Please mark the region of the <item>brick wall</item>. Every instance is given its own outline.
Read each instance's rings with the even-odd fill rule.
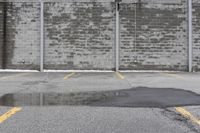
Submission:
[[[142,3],[132,4],[121,4],[120,14],[121,22],[121,34],[120,57],[120,69],[139,70],[175,70],[186,71],[188,68],[188,58],[187,35],[187,5],[185,0],[170,1],[142,1]]]
[[[61,2],[46,2],[44,6],[45,12],[45,41],[44,62],[45,69],[87,69],[110,70],[115,68],[115,5],[114,0],[58,0]],[[187,23],[187,5],[186,0],[141,0],[141,3],[137,3],[139,0],[124,0],[120,7],[120,70],[173,70],[188,71],[188,56]],[[8,69],[39,69],[39,63],[40,27],[40,23],[39,19],[40,7],[38,0],[31,0],[35,3],[28,2],[24,3],[19,3],[19,1],[30,1],[28,0],[15,0],[17,3],[12,0],[7,0],[11,2],[6,3],[6,29],[4,29],[4,11],[5,3],[0,2],[0,69],[4,67]],[[194,70],[199,72],[200,68],[200,4],[199,0],[193,0],[193,62]],[[4,30],[6,31],[6,39],[4,44]]]
[[[6,45],[6,55],[5,64],[4,64],[7,69],[39,69],[39,43],[40,38],[39,30],[40,32],[39,22],[40,4],[38,3],[22,3],[8,2],[6,8],[7,8],[6,27]]]
[[[199,71],[200,69],[200,1],[198,0],[193,0],[193,63],[194,67],[193,65],[195,71]]]
[[[84,2],[80,3],[45,3],[45,69],[82,69],[91,70],[89,69],[108,70],[115,68],[114,62],[115,60],[114,49],[115,23],[114,19],[115,17],[115,9],[114,4],[110,3],[94,2]]]
[[[3,29],[4,25],[3,27],[4,23],[4,18],[3,20],[4,16],[4,3],[0,3],[0,69],[2,69],[3,55],[3,43],[4,45],[3,41],[4,43],[3,37],[3,32],[4,34],[3,30],[4,31]]]

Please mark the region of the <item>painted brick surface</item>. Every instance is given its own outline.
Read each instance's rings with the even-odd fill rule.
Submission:
[[[45,69],[61,69],[68,70],[72,69],[101,70],[109,70],[115,68],[114,64],[115,58],[114,52],[115,20],[114,22],[115,14],[115,9],[114,4],[110,3],[90,2],[84,2],[80,3],[45,3],[45,55]]]
[[[151,1],[141,1],[145,3],[139,3],[135,4],[125,3],[121,4],[120,15],[121,40],[120,49],[120,69],[137,70],[178,70],[183,71],[188,69],[188,57],[187,50],[188,52],[187,41],[187,5],[185,0],[173,1],[157,1],[153,0]]]
[[[52,2],[45,2],[45,49],[44,53],[45,59],[45,69],[90,69],[109,70],[115,68],[115,7],[114,0],[59,0],[60,2],[53,0],[43,0]],[[187,7],[186,0],[141,0],[141,3],[137,3],[139,0],[124,0],[120,7],[120,28],[121,32],[120,53],[120,69],[133,70],[177,70],[186,71],[188,67],[187,19]],[[30,0],[8,0],[6,7],[7,12],[6,21],[6,42],[4,45],[4,27],[4,10],[5,4],[0,1],[0,70],[4,66],[8,69],[39,69],[40,22],[39,19],[40,7],[39,0],[31,0],[35,3],[31,3]],[[193,65],[195,72],[200,70],[200,0],[193,0]],[[27,1],[27,3],[19,3],[19,1]]]
[[[4,14],[4,3],[0,3],[0,69],[2,69],[3,55],[3,43],[4,45],[3,40],[3,35],[4,31],[3,33],[4,29],[3,31],[4,20],[3,22]]]
[[[193,67],[194,71],[200,71],[200,1],[198,0],[193,0]]]
[[[17,3],[9,2],[11,3],[7,3],[7,9],[6,30],[6,60],[5,65],[7,69],[39,69],[39,43],[40,37],[39,30],[40,32],[39,19],[40,7],[39,3]]]

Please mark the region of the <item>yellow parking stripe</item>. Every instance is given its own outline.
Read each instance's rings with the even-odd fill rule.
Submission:
[[[62,79],[66,80],[73,76],[75,73],[75,72],[68,74]]]
[[[2,123],[7,119],[18,112],[23,108],[20,107],[15,107],[9,110],[9,111],[4,114],[0,116],[0,123]]]
[[[188,111],[186,109],[182,107],[177,107],[175,108],[177,112],[178,112],[184,117],[199,125],[200,125],[200,120],[194,116]]]
[[[120,79],[124,79],[125,78],[121,73],[117,72],[115,72],[116,76]]]
[[[161,74],[172,77],[179,79],[185,79],[181,76],[176,74],[162,73],[161,73]]]
[[[21,73],[19,74],[12,75],[10,76],[0,77],[0,80],[11,79],[9,78],[14,78],[27,75],[31,73]]]

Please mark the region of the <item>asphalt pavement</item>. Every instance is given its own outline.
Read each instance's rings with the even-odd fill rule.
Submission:
[[[39,73],[2,73],[0,75],[0,133],[86,133],[200,133],[200,105],[200,73],[172,72],[127,73],[123,72],[119,73],[112,72],[104,73]]]

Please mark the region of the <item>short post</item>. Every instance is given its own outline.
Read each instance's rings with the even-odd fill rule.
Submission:
[[[39,93],[39,97],[40,101],[39,105],[42,106],[44,105],[44,94],[43,93]]]

